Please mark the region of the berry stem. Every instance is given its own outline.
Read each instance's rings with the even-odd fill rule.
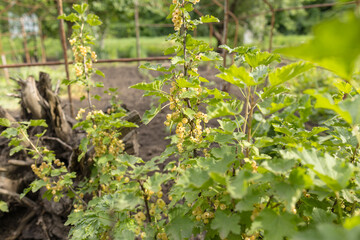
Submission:
[[[142,180],[138,180],[138,182],[143,193],[145,206],[146,210],[146,215],[148,222],[151,222],[151,218],[150,213],[149,206],[147,198],[148,196],[145,191],[145,189],[141,181]]]

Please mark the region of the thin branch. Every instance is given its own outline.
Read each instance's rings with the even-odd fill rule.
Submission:
[[[73,148],[72,147],[60,139],[55,137],[45,136],[43,136],[42,139],[51,140],[57,141],[57,142],[61,144],[69,150],[71,150],[72,152]]]
[[[43,159],[43,155],[42,154],[38,149],[28,137],[23,131],[20,127],[20,129],[21,133],[24,137],[26,140],[31,146],[41,159]],[[67,188],[69,188],[74,194],[77,198],[81,200],[83,204],[87,207],[88,206],[86,202],[81,198],[71,186],[67,186]],[[53,165],[50,166],[52,167],[50,168],[55,169]],[[61,179],[61,176],[60,177]]]
[[[15,166],[29,166],[35,162],[24,161],[22,160],[11,159],[7,161],[9,162],[8,163]]]
[[[271,24],[269,40],[269,50],[267,51],[271,52],[272,50],[273,34],[273,32],[275,24],[275,17],[276,11],[272,5],[267,1],[269,0],[263,0],[266,5],[268,5],[268,6],[270,10],[272,15],[271,18]]]

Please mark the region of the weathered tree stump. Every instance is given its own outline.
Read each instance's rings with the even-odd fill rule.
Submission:
[[[0,213],[0,239],[66,239],[69,228],[63,225],[64,221],[72,208],[71,199],[63,199],[57,203],[42,199],[42,193],[46,190],[41,190],[37,193],[32,193],[20,200],[20,193],[36,178],[30,167],[33,161],[24,150],[9,157],[11,147],[8,146],[9,140],[0,136],[0,200],[6,201],[9,206],[10,213]],[[19,85],[21,112],[19,119],[14,118],[10,113],[0,106],[0,118],[6,118],[11,122],[13,127],[17,127],[19,121],[28,121],[32,119],[45,119],[48,126],[46,134],[41,139],[41,145],[55,152],[57,158],[66,164],[69,170],[77,172],[79,178],[89,175],[89,173],[93,151],[91,147],[82,161],[77,161],[80,153],[78,146],[85,135],[82,131],[73,130],[72,127],[76,121],[65,114],[60,99],[52,90],[50,75],[40,72],[38,82],[30,75],[26,80],[20,79],[14,79]],[[136,136],[136,130],[132,128],[124,128],[121,135],[125,145],[125,151],[129,154],[137,155],[139,147]],[[135,111],[131,111],[123,119],[141,125],[140,115]],[[36,127],[29,130],[29,139],[35,139],[34,135],[43,131],[43,127]],[[30,148],[29,143],[23,142],[25,148]],[[1,132],[7,128],[0,125]],[[5,235],[11,231],[12,235]]]

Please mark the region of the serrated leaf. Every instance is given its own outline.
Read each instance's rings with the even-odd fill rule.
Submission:
[[[243,88],[245,83],[248,86],[252,86],[257,85],[261,82],[256,82],[255,80],[250,74],[244,67],[238,67],[234,64],[229,67],[229,68],[224,70],[223,73],[217,75],[217,77],[221,78],[226,81],[237,86],[241,88]]]
[[[96,15],[92,14],[88,14],[87,17],[87,18],[86,22],[91,26],[97,26],[102,24],[102,22],[101,22],[99,17]]]
[[[207,107],[208,117],[210,119],[226,116],[232,116],[237,115],[241,112],[242,108],[242,104],[239,102],[235,102],[231,103],[227,102],[220,102],[215,105]]]
[[[272,86],[276,86],[281,84],[307,71],[312,68],[313,68],[313,65],[309,63],[305,62],[295,62],[297,63],[290,64],[285,66],[281,68],[278,68],[274,71],[269,74],[269,80]]]
[[[190,219],[185,216],[176,216],[176,217],[172,219],[166,227],[166,232],[172,237],[169,239],[179,240],[188,239],[192,234],[192,230],[194,226],[194,225]]]
[[[280,55],[267,52],[251,52],[245,54],[245,61],[253,68],[255,68],[261,65],[263,65],[267,66],[268,65],[274,61],[280,62],[281,60]]]
[[[302,163],[307,165],[326,185],[334,191],[339,191],[346,187],[348,181],[352,175],[353,170],[350,166],[342,161],[331,156],[327,153],[325,153],[324,157],[318,155],[316,150],[312,149],[311,151],[304,150],[301,152],[294,152],[297,157],[301,159]]]
[[[205,16],[201,16],[200,20],[202,20],[200,21],[204,23],[219,22],[219,19],[213,16],[207,15]]]
[[[343,109],[339,106],[340,105],[335,103],[330,95],[331,94],[325,93],[321,94],[316,92],[314,89],[309,89],[303,92],[315,98],[316,98],[315,108],[320,108],[329,109],[335,112],[341,116],[344,120],[350,124],[352,124],[352,115],[347,111]],[[342,106],[346,108],[351,106],[352,105],[346,106],[346,104]]]
[[[230,194],[232,198],[239,199],[243,198],[246,195],[249,183],[248,181],[253,178],[253,175],[249,172],[245,170],[241,170],[233,179],[231,179],[227,185],[227,190]]]
[[[31,186],[31,188],[32,192],[36,192],[41,188],[47,185],[47,184],[48,183],[43,180],[36,180],[32,182],[30,186]]]
[[[273,159],[266,161],[264,161],[261,165],[261,166],[270,171],[276,174],[283,174],[287,172],[293,168],[296,162],[292,159],[273,158]]]
[[[79,14],[83,14],[86,10],[88,8],[88,4],[84,3],[80,4],[82,5],[78,4],[73,4],[73,9],[79,13]]]
[[[241,228],[239,224],[240,218],[240,216],[234,214],[232,215],[228,215],[225,213],[221,211],[216,211],[215,216],[211,224],[211,229],[217,230],[218,231],[221,238],[224,239],[228,236],[231,232],[235,234],[240,234],[241,230]]]
[[[279,215],[270,209],[264,209],[260,214],[255,220],[252,225],[252,230],[263,229],[264,231],[264,238],[268,240],[278,240],[286,238],[290,239],[296,232],[297,217],[286,212]]]

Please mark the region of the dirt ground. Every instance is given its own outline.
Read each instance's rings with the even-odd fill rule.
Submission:
[[[106,66],[102,65],[99,69],[105,73],[105,78],[95,76],[94,81],[102,81],[104,84],[104,88],[98,88],[93,93],[102,96],[102,100],[100,102],[95,100],[93,103],[100,109],[104,109],[109,103],[110,97],[102,92],[110,88],[117,88],[119,93],[119,99],[126,105],[129,110],[137,110],[140,114],[142,116],[146,110],[150,109],[151,104],[156,104],[156,100],[149,97],[142,97],[144,92],[140,90],[129,88],[131,86],[144,81],[149,81],[149,75],[155,76],[158,73],[152,71],[147,74],[142,72],[135,66],[122,66],[118,67],[114,66]],[[165,108],[147,125],[142,125],[138,130],[138,141],[140,145],[139,156],[145,161],[162,153],[169,141],[164,138],[169,135],[168,134],[163,123],[166,119],[166,114],[169,113],[169,109]],[[215,81],[217,69],[207,70],[207,67],[201,67],[198,72],[210,81]],[[76,109],[87,106],[87,101],[80,102],[75,99],[74,104]]]

